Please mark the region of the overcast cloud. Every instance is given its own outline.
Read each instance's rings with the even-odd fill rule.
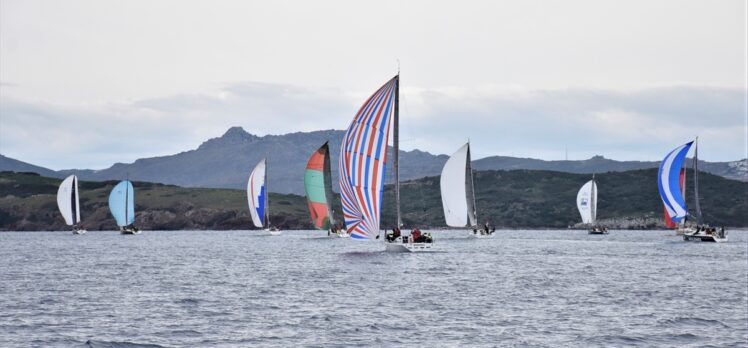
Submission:
[[[701,156],[710,161],[746,158],[746,1],[469,1],[463,2],[399,1],[360,2],[354,1],[24,1],[0,0],[0,154],[56,169],[75,167],[100,168],[138,158],[186,151],[236,125],[258,135],[346,127],[364,99],[396,72],[398,59],[402,70],[403,148],[418,148],[434,153],[450,153],[469,137],[476,157],[504,155],[562,160],[566,146],[573,160],[598,154],[615,159],[659,160],[667,151],[697,135],[702,139]]]

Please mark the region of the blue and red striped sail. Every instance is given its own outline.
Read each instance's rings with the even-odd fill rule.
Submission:
[[[379,232],[381,205],[385,178],[388,141],[399,76],[395,76],[372,95],[364,104],[357,113],[346,132],[341,146],[340,157],[340,188],[344,219],[347,231],[352,238],[368,240],[376,238]]]

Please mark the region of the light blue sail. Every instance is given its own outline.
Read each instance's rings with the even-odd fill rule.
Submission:
[[[126,226],[134,223],[135,219],[134,200],[134,189],[132,183],[128,179],[117,184],[112,190],[109,197],[109,207],[112,214],[116,221],[118,226]]]
[[[694,142],[690,142],[680,146],[669,153],[663,160],[659,168],[658,175],[658,184],[659,192],[668,214],[674,222],[678,222],[687,216],[687,209],[685,199],[682,194],[680,186],[680,173],[687,154]]]

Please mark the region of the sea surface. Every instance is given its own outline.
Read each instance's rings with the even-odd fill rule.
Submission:
[[[592,236],[583,231],[499,231],[493,239],[471,239],[462,231],[434,231],[439,252],[427,254],[387,254],[382,244],[325,237],[321,231],[287,231],[275,238],[258,231],[202,231],[148,232],[135,236],[108,232],[92,232],[78,237],[66,232],[0,232],[0,347],[226,347],[287,346],[332,347],[371,346],[456,347],[577,347],[581,346],[748,347],[748,231],[730,231],[728,244],[685,242],[670,231],[611,231],[610,235]]]

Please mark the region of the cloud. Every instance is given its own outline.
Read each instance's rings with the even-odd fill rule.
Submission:
[[[473,144],[474,159],[496,154],[562,160],[566,147],[573,159],[587,158],[596,154],[617,159],[657,160],[670,149],[698,135],[702,138],[701,156],[707,160],[733,160],[746,157],[745,89],[676,87],[622,91],[589,89],[536,90],[519,87],[486,85],[473,88],[428,89],[404,86],[401,98],[401,136],[403,149],[417,148],[434,153],[451,153],[469,138]],[[0,100],[0,154],[52,168],[104,168],[116,162],[129,162],[138,158],[172,154],[196,148],[202,141],[221,135],[230,126],[241,126],[250,132],[260,135],[346,127],[362,102],[377,86],[366,92],[254,82],[241,82],[201,93],[185,94],[120,103],[77,104],[71,105],[19,99],[4,94]]]
[[[712,160],[731,160],[745,157],[746,90],[685,87],[668,87],[625,92],[608,90],[578,89],[553,90],[489,89],[480,90],[473,94],[453,91],[421,91],[410,108],[416,115],[413,125],[419,134],[441,134],[435,137],[411,135],[421,147],[448,153],[453,151],[445,148],[444,136],[471,138],[475,155],[482,156],[499,154],[562,160],[567,146],[573,158],[580,159],[599,154],[618,159],[657,160],[670,149],[699,135],[703,141],[703,157]],[[450,145],[456,149],[460,143]]]
[[[116,162],[130,162],[139,158],[172,154],[193,149],[207,139],[222,135],[230,126],[242,126],[249,131],[259,135],[333,128],[342,128],[338,122],[354,108],[351,99],[335,90],[306,89],[297,87],[264,83],[247,82],[231,85],[219,90],[203,93],[176,95],[171,97],[141,100],[128,103],[110,103],[67,105],[17,99],[3,94],[0,103],[0,154],[56,169],[69,168],[104,168]]]

